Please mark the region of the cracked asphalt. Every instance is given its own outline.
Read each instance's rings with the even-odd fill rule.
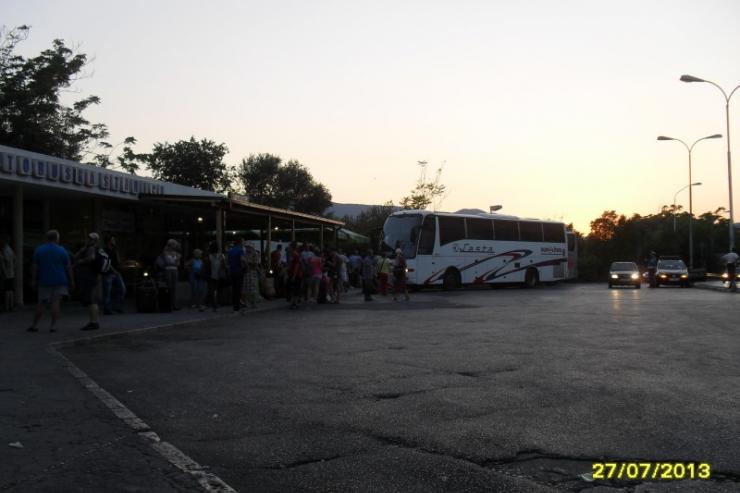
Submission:
[[[406,304],[380,299],[368,304],[353,296],[340,306],[322,305],[296,311],[281,309],[183,327],[115,337],[68,347],[63,353],[163,437],[239,491],[582,491],[587,492],[740,491],[740,328],[737,323],[738,297],[698,289],[608,290],[602,285],[558,285],[531,290],[507,289],[418,293]],[[579,475],[590,472],[594,460],[646,461],[699,461],[712,463],[712,481],[652,482],[587,482]]]

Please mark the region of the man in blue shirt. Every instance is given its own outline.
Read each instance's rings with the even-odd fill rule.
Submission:
[[[47,232],[47,242],[36,248],[33,255],[31,271],[31,287],[38,287],[38,303],[32,325],[27,330],[31,332],[37,332],[39,322],[43,315],[47,305],[51,307],[51,321],[50,332],[55,332],[60,313],[60,299],[69,294],[68,287],[74,288],[74,280],[70,258],[66,250],[59,245],[59,233],[55,230],[51,230]]]
[[[245,254],[243,239],[239,238],[227,252],[227,259],[232,291],[232,298],[233,310],[236,312],[240,311],[241,307],[241,301],[243,278],[243,268],[242,259]]]

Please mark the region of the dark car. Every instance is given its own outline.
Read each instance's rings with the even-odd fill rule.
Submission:
[[[641,286],[641,280],[638,266],[633,262],[613,262],[610,267],[609,272],[609,277],[608,286],[610,289],[614,286],[621,285],[633,286],[639,290]]]
[[[656,286],[665,285],[679,285],[682,287],[691,287],[688,270],[683,261],[679,259],[675,260],[662,259],[658,261],[656,272]]]

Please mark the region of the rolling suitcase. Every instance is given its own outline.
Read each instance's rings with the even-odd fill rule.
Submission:
[[[157,288],[153,281],[149,280],[145,280],[136,288],[136,310],[140,313],[152,313],[157,312]]]
[[[157,288],[157,305],[159,313],[168,313],[172,311],[171,300],[170,295],[170,291],[166,284],[159,282]]]

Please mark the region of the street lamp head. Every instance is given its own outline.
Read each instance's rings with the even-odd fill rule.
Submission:
[[[701,186],[702,184],[702,182],[695,182],[690,185],[694,186]]]
[[[680,77],[680,81],[687,82],[706,82],[705,80],[694,76],[688,75],[683,75]]]
[[[664,136],[659,136],[658,135],[657,140],[662,141],[671,140],[675,140],[675,139],[670,137]]]
[[[722,134],[716,134],[712,135],[704,138],[709,139],[713,139],[722,138]]]

